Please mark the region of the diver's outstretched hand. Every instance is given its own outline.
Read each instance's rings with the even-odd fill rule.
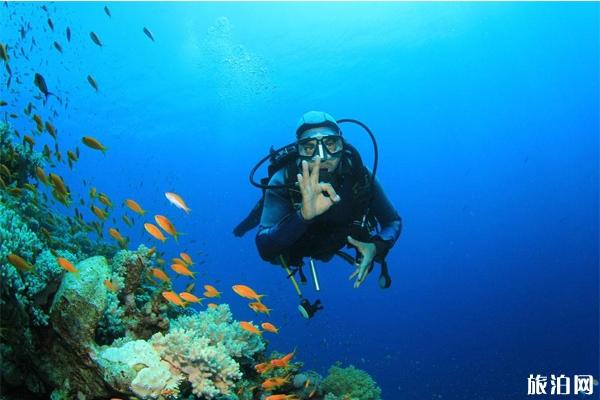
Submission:
[[[306,220],[310,220],[325,212],[334,204],[342,200],[337,194],[331,184],[319,182],[320,157],[316,161],[312,169],[312,173],[309,172],[308,161],[302,161],[302,174],[297,175],[298,182],[302,196],[302,205],[301,209],[302,217]],[[328,197],[323,194],[327,193]]]
[[[348,235],[347,239],[350,244],[356,247],[361,256],[360,264],[356,264],[357,268],[354,273],[350,275],[349,279],[357,278],[354,284],[354,288],[358,288],[364,281],[369,271],[371,265],[376,254],[376,248],[375,244],[366,242],[362,242],[355,239]]]

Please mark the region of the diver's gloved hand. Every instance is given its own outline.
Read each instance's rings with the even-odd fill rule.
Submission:
[[[360,262],[357,266],[357,268],[354,272],[349,278],[350,279],[357,278],[354,284],[354,288],[358,288],[362,283],[365,279],[369,271],[371,265],[376,255],[376,248],[375,244],[366,242],[362,242],[357,240],[350,236],[348,236],[347,239],[350,244],[356,247],[361,256]]]
[[[302,196],[302,204],[301,211],[302,217],[306,220],[310,220],[324,213],[334,204],[342,200],[337,194],[331,184],[319,182],[319,178],[320,158],[317,159],[311,173],[309,173],[309,169],[307,161],[302,161],[302,174],[298,174],[297,177]],[[327,198],[324,193],[328,194]]]

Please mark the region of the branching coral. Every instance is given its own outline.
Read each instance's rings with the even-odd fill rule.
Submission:
[[[211,346],[209,339],[195,335],[193,332],[176,329],[166,335],[159,333],[152,337],[151,343],[162,359],[166,361],[171,367],[171,372],[184,374],[191,385],[193,393],[198,396],[203,396],[209,399],[228,394],[229,390],[242,375],[239,369],[239,364],[229,356],[226,348],[222,345]]]
[[[242,329],[236,324],[232,324],[233,318],[228,305],[222,304],[215,308],[210,308],[205,311],[189,316],[182,316],[176,319],[171,322],[173,329],[179,328],[194,333],[194,335],[209,338],[211,345],[222,344],[230,357],[252,359],[257,352],[262,351],[265,347],[264,341],[258,336]]]
[[[119,342],[98,352],[97,361],[106,369],[124,368],[109,363],[117,362],[131,366],[137,365],[141,368],[135,377],[130,377],[129,389],[142,398],[154,397],[165,391],[176,390],[175,382],[186,381],[191,388],[192,394],[205,399],[212,399],[230,394],[237,381],[242,378],[239,361],[244,359],[248,361],[265,346],[261,338],[243,331],[232,318],[228,305],[222,305],[217,308],[188,316],[184,315],[172,321],[171,328],[167,334],[157,333],[147,341]],[[125,376],[130,376],[131,370],[124,372]],[[150,359],[142,360],[142,354]]]

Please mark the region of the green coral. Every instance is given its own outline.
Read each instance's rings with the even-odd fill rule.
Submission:
[[[58,265],[55,257],[38,237],[28,226],[25,220],[18,213],[0,203],[0,274],[2,299],[0,304],[13,303],[12,306],[27,309],[34,326],[44,326],[48,324],[47,306],[49,305],[49,298],[57,289],[64,272]],[[34,272],[22,273],[7,261],[7,256],[12,253],[17,254],[35,266]],[[73,255],[66,251],[58,251],[58,255],[74,261]]]
[[[381,395],[381,390],[367,372],[356,368],[351,365],[345,369],[338,366],[332,366],[329,370],[329,374],[323,381],[322,387],[324,392],[328,394],[324,397],[328,400],[344,399],[351,400],[379,400]]]

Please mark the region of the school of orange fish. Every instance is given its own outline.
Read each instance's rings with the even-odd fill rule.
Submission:
[[[42,150],[42,154],[49,167],[56,167],[55,163],[67,163],[71,170],[81,155],[79,147],[66,151],[67,157],[63,157],[58,146],[57,130],[50,119],[44,121],[40,113],[34,112],[41,105],[29,102],[23,111],[24,116],[31,119],[34,125],[31,135],[22,135],[14,129],[13,135],[32,151],[36,146],[36,137],[47,133],[54,142],[54,153],[46,143]],[[6,165],[0,163],[0,187],[13,196],[21,196],[25,189],[32,193],[32,201],[37,205],[39,195],[47,202],[49,197],[37,188],[44,187],[51,191],[52,198],[68,208],[73,204],[72,193],[64,179],[56,173],[48,172],[40,165],[34,169],[39,184],[27,183],[22,187],[6,184],[3,176],[10,182],[12,173]],[[178,256],[171,259],[170,268],[177,276],[181,275],[193,280],[183,292],[177,293],[172,290],[162,292],[163,298],[175,307],[186,307],[191,304],[202,304],[203,300],[220,298],[222,293],[210,284],[203,285],[204,291],[201,298],[194,294],[196,274],[191,267],[195,264],[189,254],[182,252]],[[105,225],[114,207],[109,196],[92,187],[88,193],[92,203],[97,200],[102,205],[90,204],[89,209],[99,221],[85,222],[82,214],[76,207],[74,222],[68,217],[69,223],[74,223],[88,231],[94,231],[102,238]],[[156,214],[152,221],[143,223],[144,230],[153,238],[164,243],[170,235],[177,242],[180,235],[172,221],[167,216]],[[264,295],[258,294],[249,286],[238,284],[232,286],[232,291],[239,296],[250,301],[248,305],[254,312],[270,316],[271,309],[262,302]],[[280,369],[284,374],[296,351],[254,366],[255,370],[261,374]],[[280,331],[275,325],[269,322],[262,322],[259,328],[250,321],[239,321],[240,328],[253,334],[261,335],[265,332],[276,334]],[[42,74],[36,72],[33,82],[40,93],[33,98],[46,104],[49,96],[55,96],[62,104],[62,100],[55,94],[50,91]],[[161,267],[167,262],[157,252],[156,265],[149,269],[148,276],[164,283],[171,283],[170,275]],[[35,265],[18,254],[9,254],[7,258],[8,263],[23,273],[35,272]],[[10,51],[17,55],[17,49],[0,42],[0,58],[10,76],[6,88],[10,87],[13,73],[10,67]],[[283,376],[266,378],[261,386],[265,390],[274,391],[290,382],[290,374]],[[83,136],[80,142],[90,149],[99,151],[106,155],[108,150],[99,139],[91,136]],[[192,211],[181,196],[172,192],[166,192],[165,196],[171,204],[188,214]],[[147,212],[136,200],[127,197],[121,204],[143,219]],[[79,271],[71,262],[52,251],[56,258],[57,265],[68,273],[78,277]],[[109,236],[115,240],[121,248],[128,248],[129,238],[123,236],[115,226],[107,228]],[[286,394],[272,394],[264,400],[297,400],[298,396]],[[120,290],[116,282],[106,279],[104,284],[108,290],[115,292]],[[89,36],[92,42],[99,47],[103,46],[100,36],[94,32],[90,32]],[[87,81],[95,91],[99,91],[98,84],[92,75],[87,75]],[[123,214],[122,221],[131,228],[136,223],[128,216]],[[63,47],[58,41],[54,41],[53,46],[58,52],[63,53]],[[143,33],[154,42],[154,35],[144,26]],[[67,42],[71,42],[71,30],[67,26],[65,31]],[[20,39],[24,39],[30,27],[23,26]],[[46,22],[53,32],[55,28],[53,20],[49,17]],[[40,233],[50,241],[50,233],[41,228]],[[0,99],[0,107],[10,106],[9,102]],[[154,255],[157,251],[155,246],[148,251],[148,256]],[[16,113],[6,113],[7,118],[19,118]],[[210,302],[205,305],[209,308],[217,307],[216,303]],[[309,394],[310,399],[316,394],[316,388]],[[105,6],[104,11],[110,17],[110,10]],[[84,201],[80,198],[80,204],[84,206]],[[27,58],[21,47],[21,54]],[[310,379],[304,386],[309,387]],[[48,13],[46,6],[41,7]]]

